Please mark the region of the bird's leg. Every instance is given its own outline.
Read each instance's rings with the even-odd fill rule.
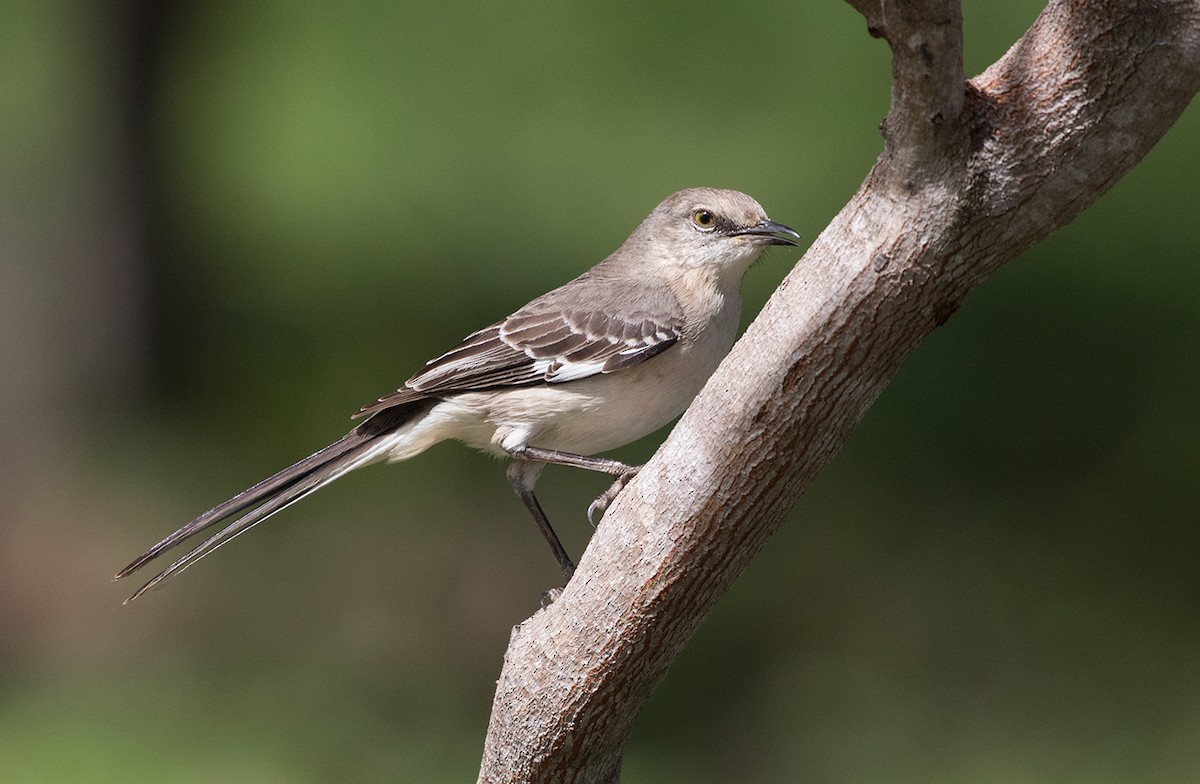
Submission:
[[[514,458],[575,467],[620,476],[637,473],[641,466],[631,466],[613,459],[583,455],[530,446],[521,446],[506,451]]]
[[[575,570],[575,565],[557,536],[534,494],[531,490],[518,489],[517,493],[534,518],[560,566],[566,581],[570,580]]]
[[[518,459],[509,466],[507,473],[515,493],[517,494],[530,512],[550,547],[563,572],[565,579],[569,582],[575,570],[575,566],[552,527],[533,492],[533,487],[543,465],[539,463]]]
[[[508,450],[509,454],[518,460],[531,460],[575,467],[606,473],[617,477],[616,481],[588,507],[587,516],[590,525],[596,526],[595,518],[597,514],[602,514],[625,486],[640,470],[642,466],[632,466],[607,458],[587,456],[530,446],[523,446]]]

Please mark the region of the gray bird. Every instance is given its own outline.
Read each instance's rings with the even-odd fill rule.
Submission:
[[[770,219],[755,199],[736,191],[701,188],[679,191],[658,205],[614,253],[575,279],[530,302],[506,318],[470,335],[454,348],[431,361],[399,389],[362,408],[355,416],[367,418],[341,439],[207,511],[162,540],[117,573],[117,580],[133,573],[171,547],[228,518],[236,519],[178,559],[125,600],[132,600],[280,510],[351,471],[371,463],[404,461],[449,438],[511,461],[507,474],[515,491],[532,513],[568,581],[575,568],[533,494],[534,484],[547,462],[605,472],[617,481],[588,508],[589,519],[602,512],[639,468],[593,455],[627,444],[656,430],[683,412],[732,346],[738,325],[742,276],[768,245],[798,245],[799,233]]]

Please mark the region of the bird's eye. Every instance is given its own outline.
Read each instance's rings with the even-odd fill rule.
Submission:
[[[692,216],[692,220],[697,227],[704,229],[711,229],[715,223],[715,218],[712,212],[703,209],[699,209],[694,212]]]

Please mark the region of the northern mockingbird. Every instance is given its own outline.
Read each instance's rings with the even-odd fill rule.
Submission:
[[[115,575],[124,578],[178,543],[228,518],[237,518],[170,565],[131,596],[128,602],[287,506],[353,470],[375,462],[406,460],[450,438],[511,461],[507,474],[515,491],[531,512],[568,581],[575,568],[534,496],[533,487],[546,463],[574,466],[617,476],[615,483],[588,508],[589,519],[602,512],[639,468],[592,455],[627,444],[663,426],[684,411],[733,344],[739,320],[741,281],[744,273],[769,245],[797,245],[798,232],[770,220],[755,199],[736,191],[701,188],[679,191],[658,205],[614,253],[572,281],[536,299],[503,320],[471,334],[454,348],[433,360],[397,390],[362,408],[355,416],[367,418],[341,439],[209,510],[159,542]]]

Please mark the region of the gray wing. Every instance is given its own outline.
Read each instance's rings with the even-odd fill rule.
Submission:
[[[680,307],[668,290],[656,296],[652,292],[619,290],[579,278],[570,301],[577,304],[569,308],[554,307],[562,288],[533,302],[503,320],[469,335],[459,345],[429,362],[400,389],[359,410],[358,417],[416,399],[466,391],[572,381],[603,373],[612,373],[647,360],[672,346],[681,336],[684,324]]]

